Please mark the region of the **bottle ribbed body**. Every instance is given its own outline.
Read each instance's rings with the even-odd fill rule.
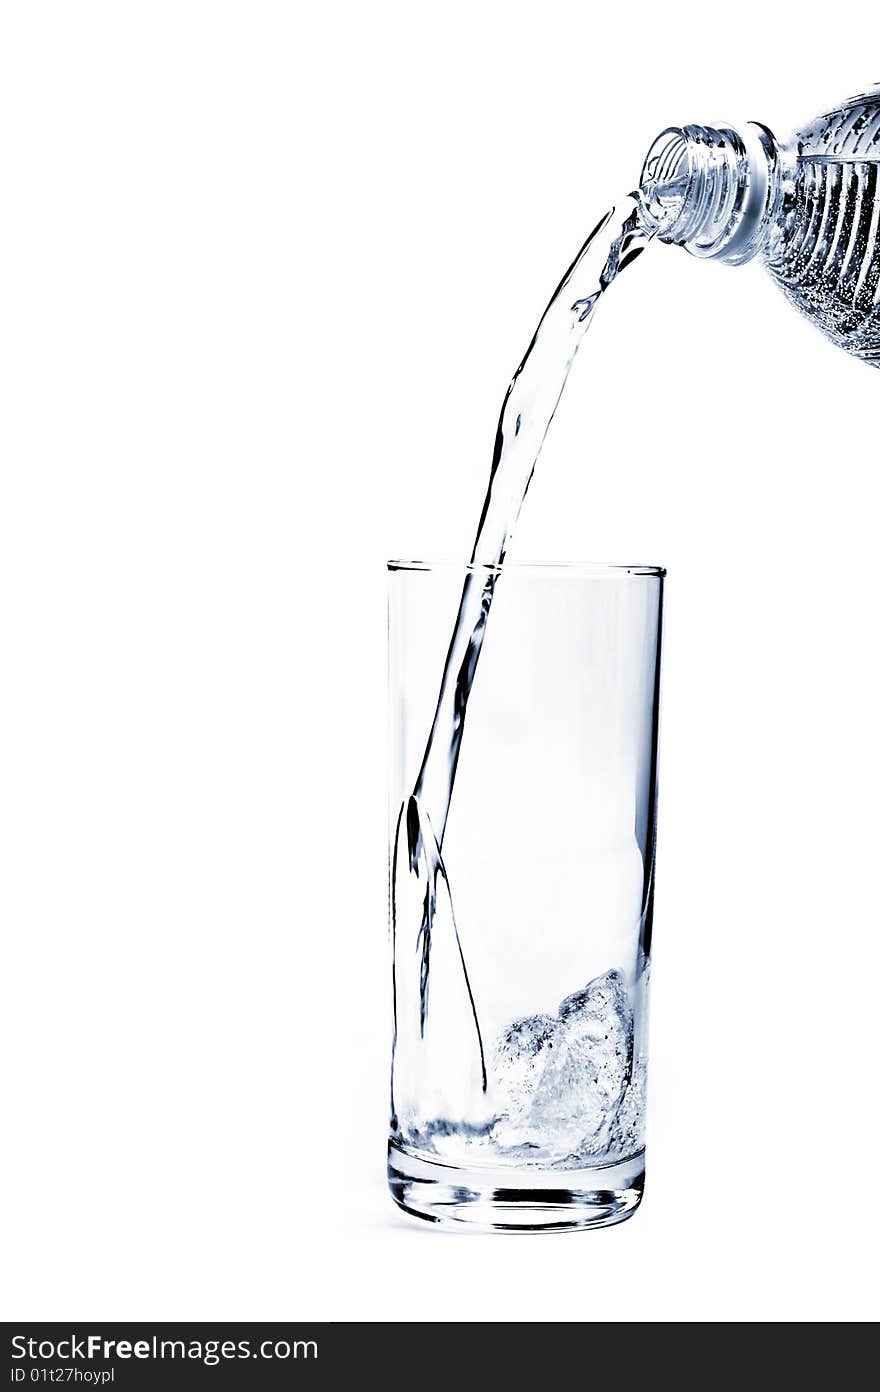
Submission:
[[[880,123],[880,87],[845,104],[810,125],[795,137],[793,176],[760,257],[791,303],[848,352],[880,368]]]

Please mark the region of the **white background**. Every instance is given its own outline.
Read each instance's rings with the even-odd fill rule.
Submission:
[[[4,1318],[863,1319],[875,1317],[878,948],[877,374],[849,360],[794,314],[758,266],[729,271],[659,246],[615,288],[582,350],[524,513],[512,556],[664,563],[669,568],[647,1196],[635,1220],[605,1232],[528,1239],[449,1236],[398,1215],[384,1193],[387,1051],[384,560],[389,554],[465,555],[481,503],[500,398],[551,290],[597,216],[634,183],[650,140],[669,122],[762,119],[781,133],[879,77],[874,5],[710,8],[571,4],[6,4],[0,24],[2,503],[0,510],[0,886],[3,944]]]

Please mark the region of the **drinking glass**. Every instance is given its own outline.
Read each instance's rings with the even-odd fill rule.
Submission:
[[[390,890],[394,1017],[388,1174],[391,1193],[402,1209],[431,1221],[499,1229],[568,1229],[616,1223],[639,1205],[644,1186],[648,1002],[653,911],[663,570],[655,566],[505,565],[493,571],[485,636],[473,679],[448,817],[428,853],[408,836],[411,807],[463,582],[481,568],[392,561],[389,565],[390,715]]]

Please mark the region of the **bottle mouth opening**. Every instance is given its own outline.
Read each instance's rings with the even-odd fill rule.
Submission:
[[[730,264],[740,264],[755,255],[761,243],[760,235],[771,198],[776,149],[772,135],[765,128],[749,122],[738,129],[726,124],[709,127],[693,125],[667,128],[654,141],[643,164],[639,192],[642,219],[648,230],[665,242],[682,245],[697,257],[716,257]]]
[[[654,142],[645,159],[640,178],[640,193],[643,216],[653,232],[663,240],[675,240],[675,230],[685,206],[693,180],[693,158],[684,132],[681,128],[671,127],[663,131]]]

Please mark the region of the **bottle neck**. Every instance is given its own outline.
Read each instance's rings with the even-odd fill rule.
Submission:
[[[766,244],[782,200],[788,154],[765,127],[750,122],[738,130],[726,125],[713,128],[693,125],[666,129],[652,145],[643,167],[639,191],[643,222],[662,241],[683,246],[693,255],[739,265],[753,258]]]

